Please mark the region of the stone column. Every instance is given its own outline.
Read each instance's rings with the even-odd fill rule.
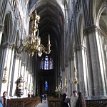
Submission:
[[[103,89],[102,85],[101,76],[100,71],[101,73],[100,69],[100,65],[99,61],[98,50],[96,36],[96,28],[95,26],[91,26],[87,28],[84,30],[84,32],[87,37],[87,42],[88,56],[89,71],[88,74],[89,79],[90,83],[89,81],[89,86],[92,91],[92,95],[99,96],[97,95],[102,95],[102,91]]]
[[[74,75],[73,77],[74,73],[74,61],[71,59],[70,65],[71,63],[71,69],[70,74],[71,72],[71,77],[70,82],[71,80],[70,84],[71,82],[71,95],[73,92],[74,88],[73,84],[74,86],[73,81],[73,79]]]
[[[70,63],[68,63],[68,66],[66,68],[67,80],[67,94],[70,98]]]
[[[11,81],[11,86],[12,94],[11,92],[12,96],[15,96],[16,84],[16,82],[19,76],[19,71],[20,61],[20,57],[18,54],[16,55],[15,56],[13,68],[13,71]]]
[[[1,93],[3,93],[3,91],[7,91],[8,87],[9,76],[11,63],[12,58],[11,60],[12,56],[12,49],[8,46],[7,46],[2,49],[2,50],[4,54],[3,56],[3,60],[1,61],[2,65],[2,73],[3,71],[2,79],[4,75],[4,72],[6,77],[6,82],[4,83],[2,83],[1,89]],[[4,67],[5,68],[7,69],[5,73],[4,71]]]
[[[103,89],[102,92],[102,93],[105,97],[107,92],[105,91],[107,90],[106,87],[107,81],[104,80],[106,80],[106,76],[107,72],[106,74],[107,69],[106,64],[107,66],[106,61],[107,58],[105,56],[106,52],[105,54],[106,49],[105,51],[104,40],[103,42],[102,38],[106,40],[107,39],[103,37],[105,37],[102,32],[101,29],[99,29],[97,28],[96,36],[98,48],[99,59],[100,61],[99,60],[100,64],[100,72],[102,84]],[[103,46],[104,46],[104,47],[103,48]]]
[[[27,89],[27,75],[28,73],[26,69],[26,65],[25,63],[24,70],[24,82],[25,80],[24,85],[24,95],[27,95],[28,94]]]
[[[10,66],[9,73],[8,78],[9,76],[8,81],[8,93],[11,93],[11,88],[10,90],[11,86],[11,81],[12,83],[11,78],[13,78],[12,75],[13,71],[14,59],[14,51],[13,49],[11,53]]]
[[[2,36],[3,30],[3,26],[4,25],[0,24],[0,46],[1,44]]]
[[[1,45],[1,38],[2,38],[3,26],[0,24],[0,45]],[[0,66],[0,70],[1,70],[1,72],[0,73],[1,82],[0,82],[0,90],[1,90],[1,82],[2,82],[2,62]],[[0,55],[1,56],[0,60],[2,60],[2,57],[3,56],[1,52]],[[1,50],[1,49],[0,50]],[[0,61],[1,62],[1,61]]]
[[[82,46],[79,46],[79,49],[77,46],[76,53],[76,60],[77,64],[76,62],[77,66],[77,75],[78,81],[79,91],[83,93],[84,93],[84,73],[85,71],[83,69],[83,61],[84,59],[82,55]]]
[[[2,1],[4,0],[0,0],[0,8],[1,10]]]
[[[86,47],[86,38],[84,37],[83,44],[82,44],[82,63],[83,63],[83,73],[80,73],[80,79],[82,78],[83,79],[81,82],[82,85],[85,87],[81,87],[83,90],[84,91],[84,94],[85,96],[88,96],[88,91],[89,91],[89,88],[88,88],[88,63],[87,63],[87,47]],[[83,83],[82,82],[83,81]],[[82,76],[81,76],[82,75]],[[84,81],[83,80],[84,80]],[[84,84],[83,84],[84,83]]]

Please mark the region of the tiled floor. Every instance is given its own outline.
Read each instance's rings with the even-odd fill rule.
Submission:
[[[35,107],[48,107],[48,103],[47,100],[42,100],[42,103],[40,103]]]

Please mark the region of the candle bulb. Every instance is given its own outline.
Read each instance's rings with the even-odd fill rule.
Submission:
[[[48,35],[48,44],[50,44],[50,35]]]
[[[38,45],[42,44],[41,43],[41,38],[40,37],[36,38],[38,39]]]

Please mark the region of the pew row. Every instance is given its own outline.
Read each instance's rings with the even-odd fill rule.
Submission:
[[[7,102],[7,107],[35,107],[39,102],[40,104],[40,97],[33,97],[31,98],[22,98],[8,99]]]
[[[86,107],[107,107],[107,98],[103,99],[94,99],[86,100]],[[48,97],[48,107],[61,107],[61,99],[60,98]]]

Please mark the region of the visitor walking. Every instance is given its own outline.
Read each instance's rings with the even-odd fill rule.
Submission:
[[[0,95],[0,107],[3,107],[2,102],[2,97]]]
[[[7,107],[7,92],[5,90],[3,93],[2,99],[3,107]]]
[[[75,91],[74,89],[73,94],[71,97],[71,107],[75,107],[78,97],[76,89]]]
[[[61,105],[61,107],[69,107],[67,102],[66,101],[66,96],[65,92],[62,96]]]
[[[74,107],[86,107],[86,102],[81,92],[78,92],[78,98],[76,104],[76,106]]]

